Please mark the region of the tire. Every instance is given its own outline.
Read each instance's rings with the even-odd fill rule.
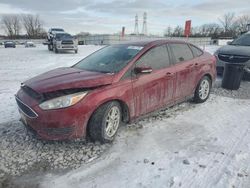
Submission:
[[[208,76],[204,76],[199,82],[196,88],[194,95],[193,101],[196,103],[202,103],[206,101],[209,97],[211,90],[211,86],[212,84],[210,78]],[[203,90],[202,88],[203,86]]]
[[[49,51],[53,51],[53,49],[52,45],[48,45],[48,49]]]
[[[54,46],[53,49],[55,53],[58,53],[58,48],[57,50],[56,46]]]
[[[78,50],[75,50],[75,53],[78,53]]]
[[[114,101],[103,104],[99,107],[94,113],[91,117],[89,122],[88,125],[88,135],[92,141],[98,141],[102,143],[108,143],[113,141],[116,135],[118,130],[121,123],[121,115],[122,111],[119,103],[115,101]],[[115,120],[111,118],[113,113],[116,114],[116,111],[118,114]],[[113,129],[113,126],[107,126],[110,125],[114,125],[115,122],[115,128]],[[107,122],[108,120],[110,124]],[[112,127],[111,131],[111,128],[108,127]]]

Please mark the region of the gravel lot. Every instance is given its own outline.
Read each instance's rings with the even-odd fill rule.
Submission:
[[[111,145],[106,144],[102,145],[99,143],[91,143],[80,140],[63,142],[51,142],[39,140],[29,131],[18,121],[14,121],[4,125],[6,127],[0,130],[1,141],[0,144],[1,151],[0,154],[0,182],[5,182],[13,176],[17,176],[28,173],[40,173],[53,170],[67,170],[80,167],[81,164],[90,162],[95,159]]]

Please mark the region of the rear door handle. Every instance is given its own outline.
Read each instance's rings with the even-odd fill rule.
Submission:
[[[185,67],[186,69],[191,68],[195,65],[193,64],[189,64],[191,65],[188,65]]]
[[[166,73],[166,77],[173,77],[174,75],[174,73],[168,72]]]

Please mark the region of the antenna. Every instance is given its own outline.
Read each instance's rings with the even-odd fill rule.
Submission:
[[[147,14],[148,13],[144,12],[143,17],[143,23],[142,34],[147,35]]]
[[[135,19],[135,23],[134,34],[137,35],[139,34],[138,23],[138,15],[136,13]]]

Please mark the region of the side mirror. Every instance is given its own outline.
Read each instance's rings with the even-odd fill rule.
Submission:
[[[229,45],[233,42],[229,41],[228,40],[227,45]]]
[[[151,67],[135,67],[134,71],[135,71],[136,74],[144,74],[151,73],[153,71]]]

